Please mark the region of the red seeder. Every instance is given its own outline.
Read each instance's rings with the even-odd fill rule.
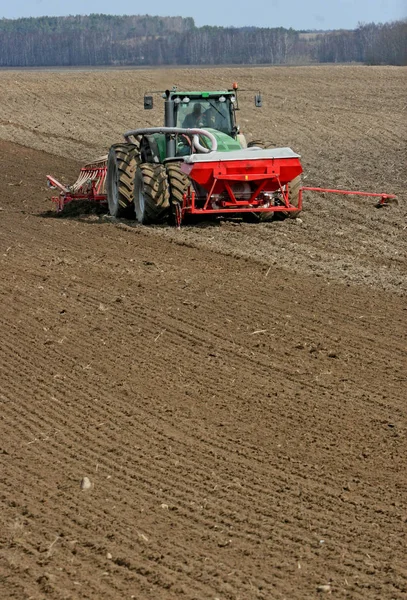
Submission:
[[[281,149],[277,152],[260,150],[256,153],[253,149],[245,151],[238,159],[235,153],[194,154],[184,159],[182,169],[188,176],[191,182],[184,195],[182,205],[176,206],[177,225],[180,225],[187,215],[223,214],[242,213],[299,212],[302,208],[303,192],[307,191],[360,196],[370,196],[380,198],[377,205],[381,207],[397,197],[389,194],[315,187],[299,187],[294,205],[290,203],[290,185],[302,172],[300,157],[287,149]],[[59,196],[51,199],[57,204],[57,211],[62,211],[65,205],[73,201],[85,200],[102,204],[107,204],[105,185],[107,168],[105,157],[81,168],[79,178],[72,187],[66,187],[51,176],[47,176],[49,185],[60,190]]]

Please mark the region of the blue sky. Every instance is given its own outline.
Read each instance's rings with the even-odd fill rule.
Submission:
[[[199,0],[169,2],[169,0],[155,0],[149,4],[142,2],[116,4],[106,0],[16,0],[12,1],[0,0],[0,18],[12,18],[49,15],[56,16],[97,13],[114,14],[147,14],[166,16],[189,16],[194,18],[196,25],[242,26],[291,27],[298,29],[321,29],[354,28],[360,22],[384,22],[407,17],[407,0],[233,0]]]

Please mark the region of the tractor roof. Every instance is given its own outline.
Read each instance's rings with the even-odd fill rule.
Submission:
[[[229,90],[207,91],[180,91],[171,91],[171,96],[174,97],[179,96],[198,97],[204,99],[210,97],[218,97],[224,95],[236,95],[236,90]]]

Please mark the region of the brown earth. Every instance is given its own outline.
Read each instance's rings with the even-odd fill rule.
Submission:
[[[406,139],[405,69],[352,67],[79,72],[0,72],[2,101],[0,107],[0,307],[0,456],[0,598],[21,599],[111,598],[224,600],[340,598],[389,600],[407,598],[406,353],[407,312],[405,175]],[[398,193],[399,205],[377,210],[373,201],[309,196],[300,220],[258,225],[228,223],[184,228],[180,232],[166,227],[146,228],[88,213],[61,219],[49,214],[49,193],[44,184],[46,172],[72,182],[80,161],[101,154],[125,130],[146,122],[158,125],[159,114],[141,113],[142,92],[175,84],[209,89],[227,85],[236,78],[244,88],[262,89],[267,104],[261,113],[248,106],[253,92],[241,95],[241,121],[249,138],[267,137],[275,145],[289,145],[302,154],[306,182]],[[83,477],[91,479],[91,490],[80,489]]]

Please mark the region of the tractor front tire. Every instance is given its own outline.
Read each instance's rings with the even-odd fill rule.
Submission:
[[[141,224],[152,224],[165,222],[168,219],[170,211],[170,198],[168,182],[166,170],[162,164],[143,163],[138,166],[134,180],[134,207],[137,220]]]
[[[134,180],[136,171],[140,161],[140,155],[138,145],[127,143],[119,143],[111,146],[108,156],[106,182],[107,196],[109,211],[110,215],[119,218],[134,218]]]
[[[190,180],[186,174],[181,171],[181,162],[167,162],[166,166],[170,195],[170,200],[172,221],[177,222],[183,203],[184,195],[187,191],[190,184]]]

